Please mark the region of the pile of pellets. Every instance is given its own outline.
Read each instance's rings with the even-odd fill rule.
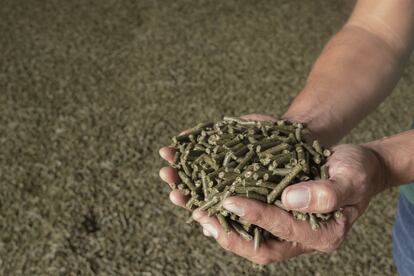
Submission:
[[[272,237],[271,234],[257,226],[249,224],[241,218],[229,212],[222,207],[223,200],[230,196],[241,196],[277,206],[289,212],[298,220],[309,221],[311,227],[315,230],[319,228],[320,224],[330,219],[336,213],[321,214],[304,213],[286,210],[281,201],[281,194],[286,187],[292,184],[310,180],[327,179],[327,172],[325,167],[326,159],[331,153],[328,149],[324,149],[317,140],[307,144],[303,138],[309,131],[300,123],[292,123],[285,120],[280,120],[276,122],[247,121],[231,117],[225,117],[220,122],[202,123],[180,135],[173,138],[172,147],[176,149],[175,158],[172,166],[177,169],[179,178],[177,186],[189,199],[186,205],[190,210],[199,209],[207,211],[210,216],[216,216],[218,220],[226,232],[233,230],[240,234],[245,240],[254,240],[254,246],[256,250],[265,239]]]

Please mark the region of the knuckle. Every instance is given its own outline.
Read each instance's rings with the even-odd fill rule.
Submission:
[[[326,185],[325,185],[321,187],[322,188],[318,191],[317,202],[317,206],[319,210],[321,210],[325,211],[325,210],[329,211],[339,205],[339,200],[338,196],[333,188]]]

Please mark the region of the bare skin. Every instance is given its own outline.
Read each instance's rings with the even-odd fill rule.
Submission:
[[[376,108],[391,92],[399,79],[404,65],[413,48],[414,30],[414,0],[359,0],[350,18],[344,26],[327,44],[311,70],[304,88],[294,100],[283,117],[296,121],[307,123],[317,137],[326,145],[331,145],[336,143],[370,112]]]
[[[330,179],[323,181],[304,182],[289,187],[282,193],[282,201],[289,209],[310,212],[328,212],[344,206],[344,216],[328,223],[318,231],[314,231],[300,221],[296,221],[284,211],[274,206],[269,206],[253,200],[235,197],[226,199],[224,207],[240,215],[252,223],[260,226],[287,241],[269,241],[257,252],[253,251],[252,245],[239,237],[235,233],[225,234],[216,219],[208,217],[204,212],[196,211],[192,215],[203,227],[204,234],[214,237],[223,248],[260,264],[284,260],[314,250],[328,252],[335,250],[339,247],[353,223],[366,209],[372,197],[390,187],[414,181],[414,131],[409,131],[391,137],[361,145],[341,145],[334,148],[334,152],[328,161]],[[335,144],[365,116],[383,101],[391,92],[399,78],[404,63],[413,48],[414,20],[414,0],[359,0],[352,15],[341,31],[331,39],[316,62],[302,91],[295,99],[283,117],[293,121],[306,123],[311,130],[313,138],[319,139],[326,145]],[[170,167],[160,169],[160,177],[169,184],[177,182],[177,172]],[[170,195],[171,202],[183,208],[187,199],[177,190],[173,190]],[[173,149],[165,147],[160,150],[160,154],[167,162],[172,162],[174,154]],[[274,120],[272,116],[253,114],[243,118],[253,120]]]

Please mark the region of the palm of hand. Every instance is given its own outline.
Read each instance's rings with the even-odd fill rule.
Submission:
[[[314,213],[321,213],[330,212],[343,207],[343,216],[330,221],[322,226],[318,231],[312,231],[306,222],[295,220],[285,211],[276,207],[246,198],[232,197],[225,200],[225,207],[235,207],[243,218],[250,223],[260,226],[283,240],[269,240],[261,246],[258,251],[254,251],[251,244],[232,232],[228,234],[223,230],[217,220],[198,210],[193,212],[193,218],[203,226],[205,234],[214,236],[218,243],[224,248],[259,264],[266,264],[271,262],[285,260],[309,251],[316,250],[326,252],[334,251],[340,246],[350,228],[355,221],[366,209],[372,196],[385,188],[380,161],[372,151],[362,146],[354,145],[341,145],[334,148],[332,156],[328,160],[327,165],[330,179],[321,181],[307,181],[290,186],[283,192],[282,201],[287,208],[300,211]],[[178,179],[177,172],[171,167],[165,167],[160,170],[160,177],[172,186]],[[187,198],[178,190],[173,189],[170,195],[170,200],[175,204],[184,208]],[[300,207],[296,200],[293,205],[289,203],[293,191],[298,189],[307,194],[307,199]],[[273,121],[276,118],[265,115],[253,114],[241,117],[248,120]],[[160,151],[160,155],[166,160],[171,163],[174,157],[174,150],[165,146]]]

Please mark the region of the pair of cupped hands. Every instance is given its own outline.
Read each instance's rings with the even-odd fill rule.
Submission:
[[[281,239],[270,239],[266,241],[255,251],[251,242],[245,240],[233,231],[226,233],[215,217],[209,217],[205,211],[194,210],[192,216],[202,227],[205,235],[213,238],[225,249],[261,265],[289,259],[304,253],[315,251],[330,252],[337,250],[344,240],[347,233],[353,224],[367,208],[370,200],[374,195],[385,189],[385,184],[382,176],[383,170],[381,162],[375,153],[367,147],[359,145],[346,144],[333,147],[333,153],[327,161],[329,180],[308,181],[292,185],[285,189],[282,195],[282,202],[287,209],[313,213],[327,213],[343,207],[343,215],[330,220],[316,231],[312,230],[307,221],[300,221],[295,219],[287,212],[273,205],[269,205],[255,200],[235,196],[224,199],[223,207],[229,211],[239,216],[249,223],[259,226]],[[178,178],[177,171],[169,165],[160,170],[160,177],[173,188]],[[173,189],[169,196],[172,203],[184,208],[187,198],[177,189]],[[251,114],[240,117],[245,120],[264,121],[275,121],[275,117],[259,114]],[[162,157],[171,164],[174,160],[175,150],[169,147],[162,147],[159,152]]]

